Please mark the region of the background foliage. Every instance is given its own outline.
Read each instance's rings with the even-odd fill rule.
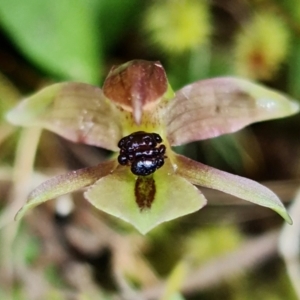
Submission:
[[[112,65],[133,59],[160,60],[165,67],[171,84],[175,90],[193,81],[211,77],[229,75],[242,76],[263,83],[300,99],[300,3],[296,0],[220,0],[208,1],[186,0],[145,1],[133,0],[54,0],[50,1],[32,0],[0,0],[0,185],[1,225],[6,225],[1,234],[0,298],[5,299],[219,299],[296,299],[282,262],[277,253],[277,239],[282,220],[275,214],[263,208],[247,205],[225,195],[210,191],[204,191],[211,204],[197,213],[160,226],[145,238],[122,222],[93,210],[83,199],[80,193],[37,208],[19,225],[11,222],[14,214],[24,201],[30,189],[49,176],[88,165],[94,165],[108,157],[109,153],[100,149],[70,143],[48,132],[40,132],[35,129],[16,129],[5,122],[3,114],[21,98],[53,82],[73,80],[91,83],[101,86],[103,79]],[[225,170],[260,181],[266,181],[287,205],[291,202],[300,178],[300,118],[297,114],[293,118],[257,124],[238,133],[180,147],[175,150],[200,161]]]

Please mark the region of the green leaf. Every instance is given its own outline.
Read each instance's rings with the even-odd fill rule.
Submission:
[[[292,224],[292,220],[281,201],[272,191],[260,184],[252,180],[228,173],[211,167],[179,155],[176,155],[175,159],[178,167],[177,173],[196,185],[221,191],[226,193],[262,206],[270,208],[275,211],[285,219],[290,224]]]
[[[90,84],[68,82],[70,83],[61,83],[52,85],[43,89],[29,98],[25,99],[15,108],[7,114],[7,118],[11,123],[21,126],[38,126],[52,131],[69,140],[97,146],[115,151],[118,150],[117,145],[122,136],[122,131],[120,113],[112,103],[106,100],[100,88],[89,85]]]
[[[42,203],[68,193],[70,193],[79,189],[93,184],[100,178],[108,174],[113,171],[116,166],[116,161],[108,161],[95,166],[81,169],[67,173],[68,174],[59,175],[43,183],[31,192],[25,205],[20,209],[15,218],[16,220],[20,220],[28,210],[33,208],[38,205]]]
[[[6,111],[16,104],[18,99],[20,98],[20,95],[16,87],[14,87],[12,83],[1,73],[0,74],[0,122],[2,122]]]
[[[7,123],[7,121],[5,117],[8,110],[12,108],[17,102],[17,101],[20,97],[18,90],[13,85],[4,75],[0,73],[0,144],[16,129],[12,125]]]
[[[164,166],[153,174],[153,176],[139,177],[133,175],[128,167],[119,166],[114,173],[103,178],[96,182],[90,189],[85,192],[85,197],[97,208],[130,223],[135,227],[143,234],[145,234],[159,224],[193,212],[198,210],[206,204],[206,200],[199,190],[184,179],[174,173],[170,162],[166,162]]]
[[[143,10],[144,2],[137,0],[126,1],[122,0],[108,0],[104,1],[94,0],[99,10],[99,20],[102,31],[101,33],[103,41],[106,41],[103,45],[106,51],[110,51],[114,44],[118,43],[128,36],[132,33],[132,28],[136,28],[135,27],[138,21],[139,22],[140,14]],[[126,24],[126,27],[123,25]]]
[[[246,80],[236,78],[224,77],[220,77],[196,82],[186,86],[177,92],[175,98],[171,100],[166,112],[166,122],[168,139],[171,145],[175,146],[194,141],[215,137],[224,134],[234,132],[252,123],[272,119],[285,117],[299,112],[299,104],[290,100],[284,95]]]
[[[291,46],[291,50],[288,69],[288,82],[287,80],[289,92],[296,97],[300,97],[300,40],[299,35],[295,34],[292,45]],[[299,7],[299,21],[300,19],[300,5],[298,5]]]
[[[175,267],[172,271],[167,280],[165,288],[163,295],[160,299],[161,300],[184,300],[183,296],[180,293],[180,289],[181,289],[183,285],[189,270],[189,265],[187,261],[185,260],[181,260]]]
[[[178,292],[173,294],[172,295],[170,298],[167,299],[172,300],[185,300],[185,299],[182,294],[181,294]]]
[[[64,78],[83,81],[90,83],[97,83],[99,80],[100,58],[101,58],[99,34],[97,26],[97,15],[92,2],[84,0],[78,0],[74,2],[70,0],[54,0],[50,1],[30,0],[23,1],[17,0],[0,1],[0,18],[2,26],[10,35],[19,48],[34,62],[38,64],[47,71]]]

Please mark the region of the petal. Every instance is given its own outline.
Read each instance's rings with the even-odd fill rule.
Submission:
[[[169,173],[170,168],[166,165],[155,172],[153,176],[141,177],[134,176],[128,167],[120,167],[114,171],[114,173],[103,178],[96,182],[90,189],[85,192],[85,196],[95,207],[130,223],[138,229],[143,235],[159,224],[193,212],[198,210],[206,204],[206,200],[200,191],[183,178],[173,173]]]
[[[216,169],[192,160],[180,155],[176,155],[175,157],[178,168],[177,173],[196,185],[221,191],[226,193],[262,206],[270,208],[279,214],[290,224],[292,224],[292,220],[278,197],[273,192],[257,182]]]
[[[24,100],[14,109],[7,114],[7,119],[12,123],[16,125],[27,126],[39,126],[52,131],[72,141],[93,145],[112,150],[117,150],[117,144],[122,136],[119,112],[114,105],[107,100],[104,96],[101,89],[87,84],[70,82],[55,84],[45,88],[36,94]]]
[[[199,81],[185,87],[178,91],[174,99],[170,101],[166,113],[167,136],[171,145],[175,146],[194,141],[218,136],[224,134],[234,132],[254,122],[283,117],[291,115],[299,111],[299,105],[295,102],[290,101],[286,96],[272,90],[246,80],[235,78],[225,77]]]
[[[69,172],[69,173],[57,176],[43,183],[31,192],[25,205],[20,209],[15,218],[16,220],[20,220],[27,211],[40,204],[44,202],[57,197],[65,194],[70,193],[79,189],[93,184],[100,178],[112,172],[118,162],[112,161],[105,162],[93,167],[84,168],[79,170]]]

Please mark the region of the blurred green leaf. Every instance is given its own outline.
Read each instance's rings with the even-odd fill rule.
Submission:
[[[239,143],[235,134],[225,135],[212,139],[205,141],[203,141],[202,146],[206,157],[209,163],[207,164],[216,164],[216,161],[220,165],[225,161],[231,168],[237,172],[240,172],[243,168],[243,153],[244,149]]]
[[[201,227],[193,232],[186,238],[185,243],[186,255],[192,259],[193,265],[199,265],[214,258],[215,257],[223,255],[237,248],[240,244],[242,240],[242,236],[236,226],[230,225],[224,225],[220,226],[207,226],[204,228]]]
[[[185,299],[181,294],[177,293],[173,294],[169,299],[170,300],[185,300]]]
[[[278,0],[274,0],[278,6],[278,8],[282,10],[283,12],[289,16],[289,21],[293,20],[297,22],[299,22],[300,20],[300,4],[299,0],[284,0],[286,1]]]
[[[0,74],[0,144],[10,135],[12,134],[15,129],[15,127],[10,124],[6,121],[5,116],[6,112],[10,109],[16,104],[18,99],[20,96],[18,91],[8,79],[1,73]],[[4,152],[4,148],[2,145],[1,153],[3,154]]]
[[[33,236],[29,236],[28,239],[28,241],[25,246],[23,251],[24,258],[27,264],[32,264],[36,260],[39,255],[41,250],[40,247],[40,242],[37,238]]]
[[[289,91],[294,97],[299,98],[300,96],[300,38],[296,37],[295,35],[291,49],[290,61],[289,66],[289,76],[288,81],[289,87]]]
[[[55,265],[49,265],[44,269],[45,273],[45,277],[49,283],[50,282],[53,286],[58,287],[63,287],[63,282],[61,277],[59,271]],[[53,299],[52,297],[51,299]]]
[[[53,74],[64,78],[94,83],[98,83],[101,53],[99,46],[99,34],[96,21],[96,14],[95,7],[91,1],[79,0],[75,2],[68,0],[54,0],[50,1],[30,0],[25,1],[19,0],[13,0],[9,1],[0,1],[0,21],[2,25],[20,49],[33,61],[44,69]]]
[[[211,63],[210,59],[211,53],[209,44],[205,44],[183,54],[174,56],[169,58],[167,73],[168,73],[168,79],[174,89],[177,90],[183,86],[187,84],[198,80],[207,78],[209,74],[210,65]]]
[[[166,283],[166,287],[163,296],[159,299],[162,300],[185,300],[179,292],[187,275],[189,267],[187,261],[185,260],[181,260],[175,267],[168,278]]]
[[[225,47],[221,49],[220,48],[214,49],[211,54],[210,62],[210,66],[208,78],[209,77],[225,76],[227,75],[229,76],[235,74],[234,72],[233,63],[232,65],[233,60],[227,58],[231,56],[231,54],[229,50]]]
[[[5,113],[17,103],[17,101],[20,97],[20,95],[18,91],[8,79],[1,73],[0,74],[0,121],[1,123],[4,118]]]
[[[140,12],[144,4],[143,1],[135,0],[128,1],[120,0],[94,0],[99,10],[99,17],[100,27],[102,30],[101,35],[104,42],[103,47],[107,50],[112,47],[113,43],[120,42],[120,38],[124,37],[124,29],[130,31],[130,25],[136,26],[137,19]]]

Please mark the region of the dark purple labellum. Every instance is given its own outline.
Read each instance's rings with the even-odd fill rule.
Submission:
[[[139,176],[145,176],[149,175],[153,173],[158,169],[163,166],[164,162],[166,147],[163,145],[157,145],[162,142],[162,138],[156,133],[150,133],[139,131],[122,138],[117,145],[120,149],[120,153],[118,157],[118,162],[122,165],[130,165],[132,173]]]

